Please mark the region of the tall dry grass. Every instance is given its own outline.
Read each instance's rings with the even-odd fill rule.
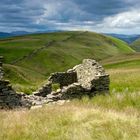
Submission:
[[[0,134],[0,140],[95,140],[136,140],[140,139],[140,120],[139,116],[140,116],[139,112],[135,110],[131,113],[127,112],[127,107],[125,111],[118,111],[101,107],[97,107],[92,104],[88,104],[87,100],[83,99],[83,103],[76,101],[71,102],[66,104],[62,106],[45,106],[40,109],[31,110],[11,111],[10,112],[2,111],[0,115],[0,125],[1,129]]]

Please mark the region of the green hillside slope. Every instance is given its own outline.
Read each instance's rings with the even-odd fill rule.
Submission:
[[[4,61],[6,64],[4,67],[6,71],[6,78],[10,80],[18,85],[17,87],[22,84],[29,85],[33,84],[37,85],[45,80],[50,73],[58,71],[64,71],[74,66],[75,65],[81,63],[82,59],[89,58],[95,59],[99,61],[109,57],[124,54],[129,54],[134,52],[126,43],[118,39],[111,37],[91,32],[58,32],[60,33],[37,34],[23,36],[0,40],[0,55],[3,55],[5,59]]]
[[[138,39],[131,44],[131,48],[138,52],[140,52],[140,39]]]
[[[99,63],[102,63],[107,71],[110,75],[111,82],[110,84],[110,88],[112,91],[127,92],[129,92],[128,91],[132,93],[133,92],[140,91],[140,53],[133,53],[135,54],[123,55],[115,57],[112,57],[102,61]]]

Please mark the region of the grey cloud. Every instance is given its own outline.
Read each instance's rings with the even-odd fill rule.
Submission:
[[[0,0],[0,29],[3,30],[7,29],[6,30],[10,31],[18,29],[31,30],[37,30],[58,29],[63,29],[65,26],[65,29],[80,28],[94,29],[98,27],[98,24],[103,24],[103,21],[109,17],[111,17],[124,12],[134,9],[139,9],[140,4],[139,0]]]

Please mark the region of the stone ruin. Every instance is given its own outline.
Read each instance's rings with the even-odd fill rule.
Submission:
[[[77,65],[72,69],[70,69],[66,72],[60,72],[52,73],[50,77],[48,79],[48,83],[41,88],[36,92],[34,92],[34,95],[39,96],[47,97],[49,98],[50,97],[62,99],[79,98],[85,95],[93,96],[98,93],[108,93],[109,91],[109,82],[110,84],[109,76],[105,71],[103,67],[97,62],[95,60],[89,59],[84,59],[82,64],[78,65]],[[52,89],[52,85],[55,84],[59,84],[61,88],[56,91],[53,91]]]
[[[90,97],[92,97],[98,93],[108,93],[109,91],[109,82],[110,84],[109,76],[100,64],[94,60],[90,59],[84,59],[82,63],[83,64],[77,65],[72,69],[70,69],[66,72],[60,72],[52,73],[48,79],[48,82],[35,92],[31,95],[21,94],[17,94],[12,88],[9,82],[3,79],[2,58],[1,56],[0,58],[0,109],[6,108],[10,109],[20,107],[26,107],[31,108],[29,107],[40,105],[57,102],[60,101],[64,101],[75,98],[80,98],[85,95],[87,95]],[[53,86],[55,84],[59,86],[57,88],[54,92]]]
[[[4,74],[4,72],[2,68],[2,63],[3,57],[0,57],[0,109],[11,109],[19,107],[28,107],[30,103],[30,102],[27,101],[29,100],[24,100],[24,97],[23,99],[21,94],[17,94],[13,89],[8,80],[4,80],[3,78]]]

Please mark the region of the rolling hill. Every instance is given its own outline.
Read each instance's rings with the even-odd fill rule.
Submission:
[[[131,44],[131,48],[138,52],[140,52],[140,38],[138,39]]]
[[[128,43],[129,44],[130,44],[136,40],[140,37],[140,35],[134,34],[130,35],[120,34],[115,34],[111,33],[113,34],[109,33],[104,34],[107,35],[109,35],[116,38],[120,39]]]
[[[75,99],[64,104],[56,105],[58,104],[49,105],[45,105],[41,108],[36,108],[29,110],[22,109],[24,110],[2,111],[0,113],[0,124],[1,128],[0,139],[14,140],[17,139],[23,140],[28,139],[28,140],[39,139],[50,139],[48,140],[60,139],[89,140],[97,139],[98,140],[104,139],[117,140],[136,140],[140,139],[140,64],[140,53],[133,50],[124,42],[117,39],[99,34],[86,32],[62,32],[64,33],[37,34],[19,37],[14,37],[7,39],[0,40],[0,55],[4,55],[4,68],[6,73],[5,78],[11,81],[15,89],[21,92],[29,93],[45,82],[46,78],[50,72],[57,71],[63,71],[80,62],[84,58],[91,58],[99,60],[109,74],[111,82],[110,85],[110,94],[104,95],[97,95],[93,98],[83,97],[81,100]]]
[[[45,80],[48,75],[53,72],[60,71],[64,71],[68,69],[81,62],[85,58],[90,58],[95,59],[99,61],[110,57],[119,55],[124,54],[129,54],[135,51],[127,45],[127,43],[115,38],[108,36],[91,32],[56,32],[58,33],[36,34],[29,35],[23,36],[13,37],[6,39],[0,39],[0,55],[4,55],[4,61],[5,65],[4,66],[6,73],[6,78],[10,80],[14,83],[16,87],[21,88],[22,85],[26,85],[26,88],[36,85],[38,85]]]

